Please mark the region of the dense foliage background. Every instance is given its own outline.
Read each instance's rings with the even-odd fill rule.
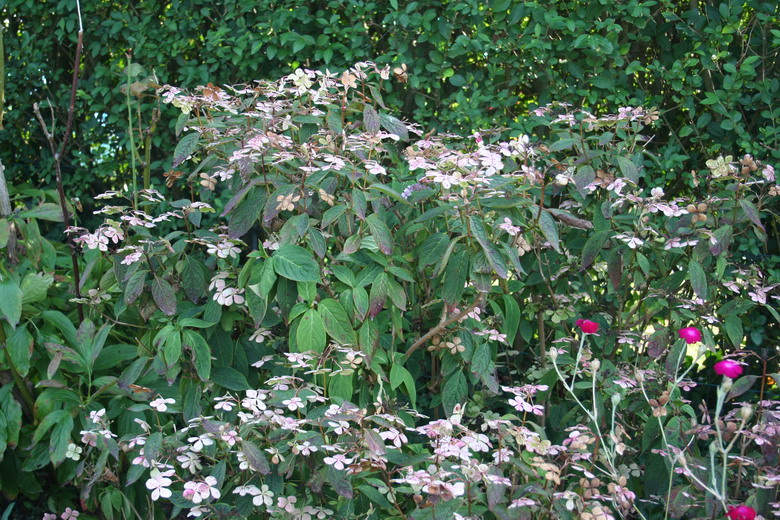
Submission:
[[[133,81],[155,76],[158,82],[190,87],[211,82],[216,85],[283,76],[301,66],[338,71],[362,60],[407,65],[408,83],[394,83],[383,99],[402,116],[439,131],[467,131],[499,125],[529,131],[531,123],[522,116],[532,108],[556,100],[606,114],[624,106],[658,107],[661,124],[644,159],[670,180],[674,193],[686,190],[680,173],[695,168],[713,154],[743,152],[767,159],[780,157],[777,128],[780,106],[778,3],[752,1],[576,1],[544,2],[497,0],[352,2],[295,0],[254,2],[189,0],[124,2],[109,0],[84,3],[85,47],[76,117],[76,141],[65,161],[68,192],[88,202],[95,193],[128,181],[127,106],[123,88],[129,58],[144,69]],[[78,24],[73,1],[6,0],[3,4],[6,86],[0,153],[12,178],[43,186],[51,184],[50,154],[31,111],[32,101],[51,102],[58,118],[64,121]],[[156,172],[165,166],[174,123],[170,110],[150,134],[151,143],[140,147],[142,157],[147,151]],[[150,99],[133,125],[143,133],[150,129],[154,103]]]

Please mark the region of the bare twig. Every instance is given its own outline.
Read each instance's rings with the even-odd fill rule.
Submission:
[[[485,293],[480,292],[472,303],[466,308],[459,313],[446,320],[446,312],[439,324],[434,327],[412,345],[405,355],[404,362],[408,361],[411,355],[421,346],[434,336],[450,325],[458,321],[467,315],[482,302],[485,297]]]
[[[79,28],[72,80],[70,101],[64,135],[58,151],[55,145],[54,138],[44,121],[37,103],[33,105],[34,111],[50,147],[54,160],[57,187],[64,224],[66,228],[70,227],[71,218],[67,205],[67,199],[64,191],[61,168],[61,162],[71,138],[75,108],[75,102],[77,90],[79,68],[83,45],[83,29],[79,1],[76,1],[79,20]],[[68,235],[67,240],[70,249],[76,296],[81,299],[80,286],[80,277],[77,252],[72,238]],[[84,320],[83,310],[81,304],[76,304],[80,323]]]

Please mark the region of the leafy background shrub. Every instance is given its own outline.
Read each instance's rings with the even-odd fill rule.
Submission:
[[[65,246],[42,239],[38,220],[58,217],[47,201],[6,220],[18,228],[14,267],[1,282],[5,365],[18,394],[3,402],[7,445],[0,472],[6,495],[41,497],[46,476],[63,485],[48,492],[48,511],[77,506],[111,518],[157,514],[301,518],[325,516],[391,518],[483,517],[487,518],[578,517],[719,515],[743,500],[767,516],[775,500],[776,456],[776,416],[774,358],[743,349],[751,310],[774,316],[766,335],[776,338],[775,283],[757,268],[745,269],[732,251],[740,239],[762,240],[767,234],[760,214],[777,191],[771,166],[744,156],[739,162],[718,158],[699,171],[695,197],[670,197],[646,174],[641,157],[653,110],[629,108],[601,117],[557,103],[533,112],[548,139],[502,139],[496,133],[436,137],[393,116],[380,94],[393,71],[364,63],[332,76],[300,69],[276,82],[222,88],[210,85],[188,92],[164,86],[159,99],[179,108],[180,137],[171,164],[190,173],[167,173],[170,191],[107,192],[98,228],[68,228],[83,252],[82,299],[68,298],[68,279],[49,275],[67,265]],[[731,350],[744,362],[749,375],[720,383],[707,367]],[[692,323],[703,330],[701,347],[691,350],[674,332]],[[578,333],[573,321],[583,315],[598,323],[598,336]],[[736,445],[746,463],[736,469],[725,462]],[[715,402],[715,414],[695,411],[693,399]],[[74,303],[84,307],[86,319],[75,326]],[[20,261],[19,247],[41,252]]]
[[[769,516],[777,499],[777,313],[775,141],[774,116],[777,6],[650,3],[607,7],[596,3],[520,4],[498,1],[488,5],[459,3],[261,5],[187,3],[85,6],[87,40],[73,149],[64,162],[67,193],[85,204],[68,235],[80,246],[81,277],[71,270],[46,154],[31,119],[30,99],[50,98],[54,120],[64,118],[74,7],[20,2],[5,5],[6,72],[23,79],[6,83],[2,156],[11,189],[12,212],[0,214],[2,349],[0,427],[0,490],[28,518],[32,504],[68,516],[115,518],[179,515],[384,518],[672,517],[719,516],[741,502]],[[742,361],[746,376],[720,379],[710,368],[725,355]],[[60,15],[47,38],[29,33],[30,20],[49,21],[53,6]],[[675,330],[692,324],[704,331],[701,348],[676,338]],[[582,335],[574,320],[587,317],[599,326],[598,335]],[[231,87],[225,85],[259,76],[269,80]]]
[[[523,115],[556,99],[600,113],[615,113],[620,106],[657,107],[661,121],[642,161],[657,170],[672,194],[685,193],[689,186],[682,175],[718,154],[748,153],[767,159],[778,159],[777,125],[778,113],[778,8],[776,2],[696,1],[563,2],[457,1],[371,2],[309,1],[214,2],[178,0],[169,2],[98,2],[83,6],[86,39],[77,111],[76,141],[66,160],[68,192],[88,202],[96,194],[130,181],[125,84],[131,71],[132,104],[141,103],[140,122],[135,122],[140,159],[158,168],[167,168],[174,124],[171,110],[158,126],[152,123],[155,104],[143,88],[145,78],[191,88],[201,84],[233,84],[252,78],[273,78],[292,73],[298,66],[339,72],[361,60],[407,66],[408,83],[395,82],[382,95],[397,115],[441,131],[469,131],[501,125],[529,134],[536,123]],[[74,2],[11,0],[3,5],[6,84],[0,152],[14,181],[29,181],[40,187],[52,183],[51,156],[37,129],[30,100],[50,101],[57,117],[65,120],[76,34],[76,16]],[[130,62],[138,63],[143,69],[127,70]]]

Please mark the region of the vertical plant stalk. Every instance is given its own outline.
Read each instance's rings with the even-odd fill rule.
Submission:
[[[4,52],[4,42],[3,44],[4,30],[0,24],[0,130],[4,129],[3,128],[4,106],[5,82]]]
[[[70,215],[67,205],[67,199],[64,190],[61,169],[61,162],[70,140],[72,131],[75,108],[75,102],[79,76],[78,76],[83,44],[83,29],[79,1],[76,1],[79,20],[79,29],[73,71],[70,102],[64,136],[57,151],[54,141],[54,137],[49,131],[41,115],[38,104],[34,103],[33,108],[50,146],[54,161],[57,187],[64,224],[66,228],[70,227]],[[80,286],[80,275],[76,248],[72,238],[68,235],[67,240],[70,249],[76,296],[81,299]],[[78,303],[77,308],[79,321],[83,322],[84,317],[82,305]]]
[[[126,95],[126,104],[128,115],[128,129],[132,176],[133,190],[133,209],[137,208],[137,190],[136,149],[134,139],[134,134],[132,112],[130,97],[130,89],[131,81],[130,73],[131,55],[126,53],[127,63],[125,70],[127,78],[126,79],[126,87],[125,91]]]
[[[4,165],[0,161],[0,218],[7,218],[12,214],[12,209],[9,192],[4,174]],[[17,263],[16,248],[16,234],[14,222],[9,222],[9,235],[6,247],[8,254],[9,264],[14,265]]]

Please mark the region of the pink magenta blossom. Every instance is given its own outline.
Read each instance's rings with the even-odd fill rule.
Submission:
[[[679,337],[685,340],[687,344],[691,344],[695,343],[700,342],[702,338],[702,334],[700,330],[694,327],[686,327],[678,330]]]
[[[731,520],[754,520],[756,517],[756,512],[753,508],[743,505],[739,505],[741,506],[733,507],[734,506],[729,507],[727,515]]]
[[[713,367],[716,373],[730,378],[734,379],[738,377],[742,374],[743,370],[742,366],[738,362],[731,360],[723,360],[716,363]]]
[[[577,327],[579,327],[583,333],[588,334],[595,334],[599,329],[599,324],[590,320],[584,319],[578,319],[575,323]]]

